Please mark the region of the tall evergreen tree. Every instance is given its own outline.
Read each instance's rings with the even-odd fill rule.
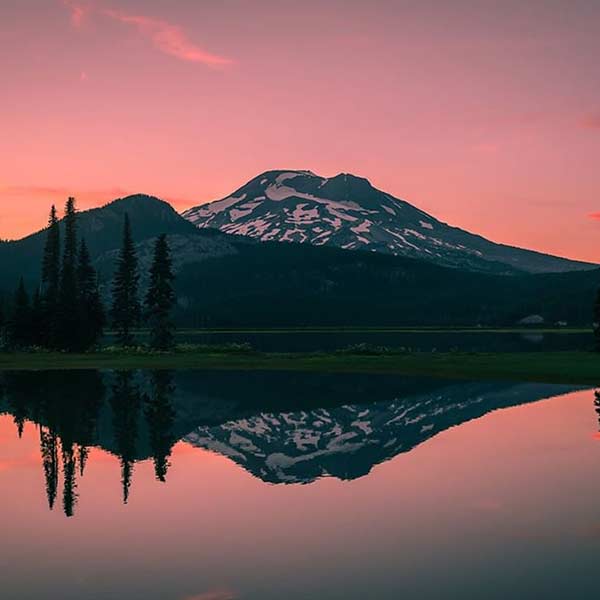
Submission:
[[[79,295],[79,314],[80,322],[79,349],[86,350],[96,345],[99,341],[102,334],[105,319],[103,306],[98,287],[97,273],[93,267],[86,241],[82,239],[79,247],[77,271],[77,283]]]
[[[137,256],[133,240],[129,218],[126,213],[124,222],[122,246],[118,260],[117,267],[113,283],[112,296],[112,315],[113,325],[116,331],[118,343],[124,346],[131,346],[134,342],[132,330],[139,323],[141,310],[138,293],[139,280]]]
[[[44,327],[41,333],[43,345],[50,347],[55,347],[57,343],[58,329],[58,309],[61,265],[60,228],[56,209],[54,204],[51,209],[48,223],[46,240],[43,257],[42,272],[42,289],[43,321]]]
[[[31,334],[31,309],[29,297],[22,276],[15,294],[13,311],[11,320],[9,326],[9,342],[12,347],[25,347],[31,344],[32,335]]]
[[[60,282],[58,316],[59,327],[58,336],[59,348],[69,351],[79,350],[79,320],[77,274],[77,221],[75,199],[71,197],[67,201],[65,211],[65,236],[61,271]]]
[[[174,326],[171,319],[171,314],[175,301],[175,293],[173,287],[174,276],[172,268],[172,262],[167,238],[164,234],[159,236],[155,244],[153,261],[150,272],[150,283],[145,300],[146,313],[150,327],[150,344],[152,348],[159,350],[169,350],[174,344]]]

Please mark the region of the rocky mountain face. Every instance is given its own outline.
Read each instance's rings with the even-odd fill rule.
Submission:
[[[373,187],[368,180],[348,174],[340,174],[331,178],[320,177],[309,171],[270,171],[260,175],[227,197],[186,211],[183,216],[198,227],[218,229],[223,232],[265,241],[293,242],[332,246],[348,250],[364,250],[428,260],[442,265],[491,272],[509,272],[520,271],[539,273],[592,269],[593,265],[495,243],[463,230],[446,224],[406,202]]]

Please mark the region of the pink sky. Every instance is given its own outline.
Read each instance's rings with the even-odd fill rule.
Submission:
[[[600,261],[600,69],[600,4],[588,1],[522,0],[493,1],[313,0],[292,3],[275,0],[200,2],[189,0],[8,0],[0,3],[0,237],[18,237],[44,225],[49,205],[75,194],[84,209],[129,193],[144,192],[170,200],[179,210],[225,196],[263,170],[278,168],[308,169],[326,176],[348,171],[368,178],[376,186],[409,201],[445,221],[499,241],[582,259]]]

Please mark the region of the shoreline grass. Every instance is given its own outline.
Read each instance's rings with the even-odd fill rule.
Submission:
[[[477,352],[430,352],[366,354],[348,352],[326,353],[261,353],[249,351],[214,351],[208,348],[168,353],[102,351],[84,354],[69,354],[46,352],[20,352],[0,354],[0,370],[67,370],[98,369],[115,370],[148,369],[246,370],[345,373],[391,374],[479,380],[485,379],[600,385],[600,354],[585,351],[557,352],[485,353]]]
[[[411,326],[391,327],[379,326],[354,327],[309,326],[305,327],[243,328],[182,328],[177,330],[176,336],[180,337],[188,335],[223,335],[246,334],[274,335],[281,334],[334,334],[389,333],[430,334],[486,334],[588,334],[592,337],[592,331],[590,327],[553,327],[549,326],[533,327],[502,327],[450,326],[446,327],[432,326]],[[150,335],[148,330],[142,329],[133,332],[137,335],[144,337]],[[114,331],[106,331],[105,337],[114,336]]]

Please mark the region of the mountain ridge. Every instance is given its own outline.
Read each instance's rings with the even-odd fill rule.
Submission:
[[[178,324],[194,327],[344,326],[350,324],[363,326],[476,325],[511,325],[531,314],[542,315],[548,324],[565,320],[572,324],[589,324],[600,270],[542,274],[527,274],[499,263],[492,272],[443,266],[417,258],[367,251],[346,251],[334,246],[257,241],[245,236],[227,234],[216,229],[198,228],[184,219],[167,203],[151,196],[137,195],[116,200],[103,207],[79,213],[79,230],[87,239],[94,265],[98,271],[105,302],[110,302],[110,284],[122,238],[123,214],[129,212],[140,264],[142,294],[145,288],[154,239],[164,232],[172,246],[178,301],[175,317]],[[45,241],[45,229],[18,241],[0,243],[0,302],[8,307],[21,275],[30,291],[39,285],[41,260]],[[343,185],[345,180],[341,178],[332,185]]]
[[[307,170],[269,170],[258,175],[226,197],[183,211],[182,216],[201,229],[217,229],[225,233],[266,241],[291,242],[333,246],[348,250],[363,250],[422,259],[442,265],[479,271],[511,273],[515,270],[533,273],[544,273],[595,269],[597,265],[494,242],[482,236],[447,224],[409,203],[372,186],[368,179],[343,172],[327,179]]]
[[[78,234],[85,239],[93,259],[119,248],[121,244],[124,214],[129,214],[132,220],[132,235],[136,245],[151,240],[164,233],[168,235],[193,239],[213,240],[228,237],[218,232],[209,231],[201,232],[191,224],[183,219],[169,203],[154,196],[145,194],[135,194],[116,199],[102,206],[78,212]],[[0,262],[3,268],[0,272],[4,278],[15,281],[22,276],[31,283],[36,283],[39,279],[39,272],[47,229],[44,228],[17,240],[6,241],[0,244]],[[58,223],[64,236],[64,218]],[[11,287],[17,284],[11,282]]]

